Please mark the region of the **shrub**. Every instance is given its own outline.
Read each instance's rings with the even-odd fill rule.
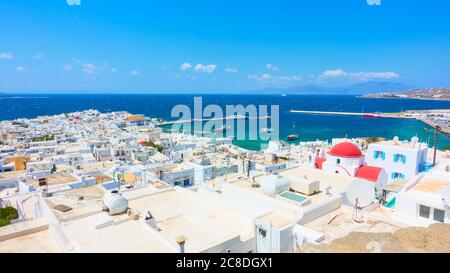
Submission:
[[[10,224],[11,220],[17,219],[18,217],[18,213],[16,209],[12,207],[7,207],[5,208],[0,208],[0,227],[5,226]]]
[[[34,142],[39,141],[50,141],[54,140],[54,135],[44,135],[46,136],[41,136],[32,138],[33,143]]]
[[[143,143],[145,144],[142,145],[146,146],[149,146],[154,148],[158,150],[157,151],[161,153],[164,149],[163,147],[154,143],[154,142],[150,140]]]

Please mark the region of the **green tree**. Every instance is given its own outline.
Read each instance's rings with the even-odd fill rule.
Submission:
[[[154,143],[153,141],[149,140],[147,142],[146,140],[143,144],[144,146],[151,147],[155,148],[157,151],[161,153],[164,149],[163,147]]]
[[[0,208],[0,227],[9,225],[12,222],[10,221],[18,218],[18,213],[16,209],[12,207],[7,207],[5,208]]]

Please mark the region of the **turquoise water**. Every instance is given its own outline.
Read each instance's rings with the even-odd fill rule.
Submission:
[[[335,137],[382,137],[390,139],[397,135],[401,140],[408,139],[417,135],[421,141],[433,144],[433,135],[431,127],[419,121],[411,119],[398,119],[388,118],[368,119],[358,116],[316,115],[293,113],[289,110],[338,111],[351,112],[396,112],[404,110],[441,109],[450,109],[450,101],[434,101],[403,99],[365,99],[354,96],[318,95],[290,95],[286,96],[276,95],[202,95],[204,107],[210,104],[216,104],[225,109],[225,105],[232,105],[241,104],[245,106],[250,104],[261,105],[278,105],[280,110],[280,139],[285,140],[289,134],[293,133],[293,122],[296,126],[295,133],[299,135],[299,139],[295,141],[330,140]],[[193,109],[193,94],[183,94],[160,95],[152,94],[25,94],[23,95],[0,95],[0,120],[9,120],[22,117],[31,118],[41,115],[52,115],[90,109],[96,109],[102,112],[118,111],[125,110],[133,113],[170,120],[178,119],[170,116],[172,107],[179,104],[184,104]],[[249,141],[248,137],[244,140],[234,140],[235,144],[248,149],[258,150],[266,143],[258,139]],[[450,138],[440,133],[438,147],[442,149],[446,146],[450,146]]]

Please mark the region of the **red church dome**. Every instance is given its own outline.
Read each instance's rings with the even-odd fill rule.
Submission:
[[[329,155],[334,156],[348,158],[358,158],[363,156],[363,155],[360,149],[354,144],[350,142],[342,142],[332,147],[332,148],[328,153]]]

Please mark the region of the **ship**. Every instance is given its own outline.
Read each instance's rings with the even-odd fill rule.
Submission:
[[[295,133],[295,122],[293,125],[293,134],[289,135],[288,135],[287,139],[290,141],[296,140],[300,137],[296,134]]]
[[[362,108],[362,113],[364,118],[379,118],[380,116],[375,114],[369,113],[364,113],[364,105]]]
[[[379,118],[380,116],[379,115],[371,114],[363,114],[363,117],[366,118]]]

